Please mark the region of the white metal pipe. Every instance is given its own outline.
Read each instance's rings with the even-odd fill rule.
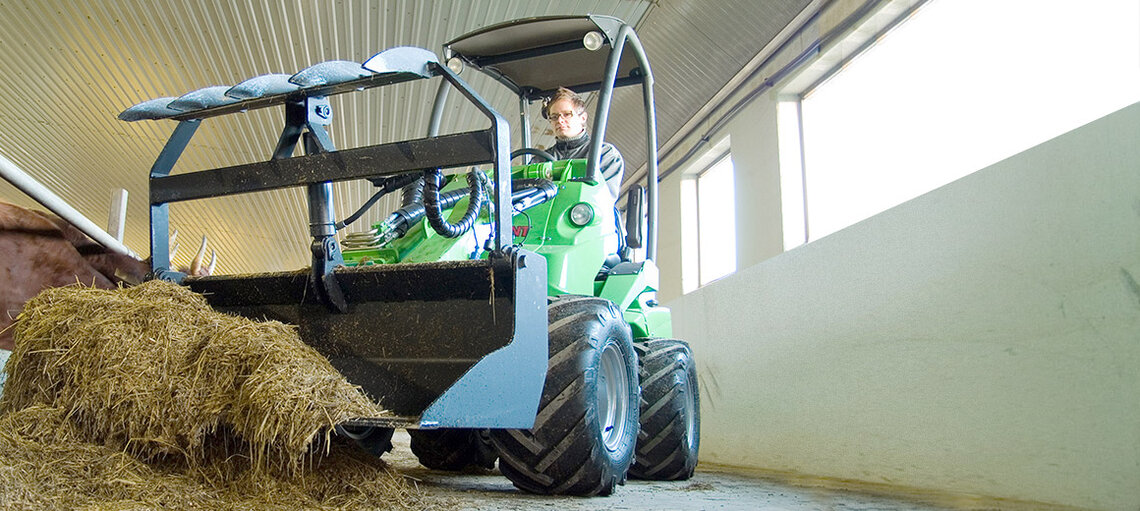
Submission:
[[[61,198],[33,178],[4,156],[0,154],[0,176],[48,209],[73,225],[98,243],[115,252],[127,255],[139,259],[138,255],[114,238],[68,204]]]

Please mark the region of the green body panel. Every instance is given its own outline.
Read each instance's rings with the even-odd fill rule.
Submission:
[[[403,237],[416,237],[422,240],[418,243],[408,247],[402,252],[400,262],[431,262],[445,260],[463,260],[487,257],[482,247],[492,233],[487,215],[483,213],[479,217],[471,230],[456,238],[448,238],[437,233],[431,228],[426,219],[420,222]],[[458,222],[466,210],[469,200],[465,198],[457,203],[448,216],[448,222]]]
[[[673,338],[671,323],[671,312],[667,307],[655,306],[653,307],[637,308],[625,310],[623,314],[627,322],[631,325],[632,334],[635,339],[651,337],[658,338]]]
[[[628,274],[612,274],[605,281],[598,296],[608,299],[618,305],[620,309],[625,310],[631,307],[639,297],[648,292],[654,292],[659,281],[659,273],[657,267],[650,261],[643,262],[639,272]]]
[[[652,261],[641,262],[641,269],[635,273],[609,275],[598,287],[597,296],[608,299],[618,305],[624,312],[625,318],[632,328],[634,337],[672,337],[671,313],[667,308],[655,305],[654,299],[659,279],[658,269]]]
[[[597,296],[609,299],[619,306],[636,337],[671,337],[671,314],[667,308],[656,306],[653,300],[659,280],[657,267],[650,261],[643,263],[639,271],[598,277],[608,255],[617,253],[619,246],[615,199],[604,182],[586,179],[586,159],[576,159],[516,166],[512,168],[512,179],[550,179],[558,188],[554,198],[515,214],[512,221],[515,244],[544,256],[547,261],[548,277],[548,295],[576,294]],[[425,218],[409,229],[405,235],[382,246],[359,249],[346,249],[343,253],[347,266],[476,259],[487,257],[484,248],[492,230],[484,210],[473,229],[457,238],[447,238],[436,233]],[[579,226],[571,222],[570,210],[579,203],[589,205],[593,216],[585,225]],[[466,210],[468,199],[463,198],[446,214],[451,222],[456,222]],[[441,191],[445,192],[466,186],[464,175],[451,176]]]
[[[608,254],[616,253],[618,244],[612,199],[606,187],[579,182],[563,182],[558,184],[558,193],[555,198],[514,217],[515,243],[544,256],[548,259],[548,287],[550,295],[569,294],[593,295],[593,283]],[[569,211],[578,203],[588,204],[593,211],[592,220],[584,226],[579,227],[571,223]]]

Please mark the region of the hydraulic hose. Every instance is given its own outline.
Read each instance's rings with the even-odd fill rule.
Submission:
[[[512,198],[513,208],[516,212],[520,212],[553,198],[557,193],[557,187],[551,180],[539,178],[537,179],[520,179],[512,181]]]
[[[485,195],[484,184],[479,171],[475,170],[468,173],[467,178],[470,200],[465,213],[458,223],[453,224],[444,219],[439,188],[443,179],[443,173],[437,169],[430,169],[424,171],[423,203],[425,215],[433,229],[441,235],[450,238],[457,238],[472,228],[483,205]]]
[[[421,220],[425,215],[425,206],[421,203],[414,203],[403,207],[391,214],[387,221],[398,232],[399,236],[405,234],[410,227]],[[461,188],[440,194],[440,209],[448,209],[452,207],[461,199],[468,196],[470,190],[466,188]]]
[[[401,206],[404,207],[414,204],[422,204],[423,200],[423,195],[424,179],[419,176],[416,180],[404,186],[401,190]]]
[[[339,230],[356,221],[381,198],[391,192],[398,188],[411,186],[418,182],[422,182],[421,179],[413,174],[386,178],[378,181],[373,181],[379,188],[357,211],[344,220],[335,224],[335,228]]]
[[[345,240],[345,246],[356,245],[360,247],[382,245],[393,239],[403,237],[410,228],[424,218],[426,210],[422,203],[413,203],[404,206],[390,214],[383,223],[386,227],[371,235],[359,234],[358,238]],[[514,212],[518,213],[549,200],[557,194],[557,186],[548,179],[519,179],[512,182],[512,200]],[[446,210],[451,208],[462,199],[469,196],[470,188],[460,188],[438,194],[440,210]],[[489,178],[484,174],[479,177],[485,190],[489,185]]]

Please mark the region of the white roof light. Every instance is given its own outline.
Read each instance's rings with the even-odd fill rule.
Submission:
[[[589,31],[583,38],[583,45],[587,50],[594,51],[600,49],[605,42],[605,40],[601,33],[597,31]]]

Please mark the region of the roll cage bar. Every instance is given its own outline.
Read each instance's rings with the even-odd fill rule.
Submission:
[[[519,96],[522,147],[530,147],[529,103],[551,96],[560,85],[581,92],[599,92],[587,165],[587,176],[597,176],[602,144],[604,140],[614,88],[641,84],[645,112],[647,159],[647,220],[646,259],[655,261],[657,250],[658,189],[657,140],[652,71],[642,45],[632,26],[617,18],[604,15],[538,17],[511,21],[473,31],[444,44],[444,58],[451,69],[471,67],[489,76]],[[437,136],[449,83],[444,80],[438,90],[429,127],[429,136]],[[592,49],[587,48],[584,41],[588,34],[601,35],[601,45]]]

